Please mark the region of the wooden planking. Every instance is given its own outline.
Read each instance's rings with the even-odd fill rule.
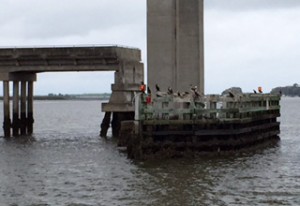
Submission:
[[[145,97],[141,102],[143,103],[139,106],[140,120],[162,119],[160,120],[170,119],[185,120],[196,119],[216,119],[228,121],[228,119],[243,119],[251,117],[262,116],[264,113],[269,114],[275,113],[279,117],[280,105],[279,107],[280,96],[277,95],[265,94],[254,95],[250,94],[244,94],[239,97],[239,100],[218,95],[210,95],[202,97],[198,99],[194,99],[188,96],[180,99],[171,95],[166,95],[154,99],[152,104],[146,104]]]

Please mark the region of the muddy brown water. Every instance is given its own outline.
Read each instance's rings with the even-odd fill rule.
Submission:
[[[300,205],[300,109],[300,98],[283,98],[281,102],[282,107],[281,128],[281,140],[278,144],[255,150],[222,156],[205,156],[193,159],[184,159],[160,160],[145,162],[137,162],[127,159],[126,154],[118,150],[114,138],[106,140],[99,138],[99,125],[102,118],[100,101],[35,101],[35,131],[33,139],[23,138],[7,141],[0,137],[0,205],[36,206],[41,205],[69,206],[74,205],[92,206],[97,205],[131,205],[135,206],[148,205],[268,205]],[[2,130],[0,136],[4,136]],[[0,117],[2,122],[2,112]]]

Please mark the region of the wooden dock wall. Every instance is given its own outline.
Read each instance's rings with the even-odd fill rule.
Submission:
[[[174,156],[180,156],[186,153],[194,154],[202,152],[237,150],[271,140],[277,139],[280,132],[280,125],[276,118],[280,116],[280,96],[267,94],[244,94],[232,97],[217,95],[209,95],[195,98],[194,96],[188,95],[181,97],[177,97],[173,95],[166,95],[154,99],[152,103],[147,104],[145,95],[138,98],[136,105],[136,120],[132,122],[123,122],[122,137],[119,144],[127,146],[128,154],[131,158],[146,158],[154,155]]]

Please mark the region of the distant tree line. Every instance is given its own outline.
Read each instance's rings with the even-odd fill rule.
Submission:
[[[35,94],[34,99],[39,100],[66,100],[75,99],[76,97],[72,95],[64,94],[59,93],[59,94],[50,93],[47,95],[36,95]]]
[[[300,88],[299,84],[296,83],[291,86],[279,87],[275,87],[277,88],[272,89],[271,93],[276,94],[282,94],[282,95],[295,97],[298,96],[300,97]]]
[[[109,93],[100,93],[92,94],[94,93],[86,94],[65,94],[57,93],[59,94],[52,93],[47,94],[49,95],[35,95],[34,98],[36,100],[107,100],[110,98],[111,94]],[[4,96],[0,96],[0,100],[2,100]],[[12,99],[12,96],[9,98]]]
[[[33,98],[42,100],[44,99],[47,100],[107,100],[109,99],[111,94],[107,93],[92,94],[64,94],[58,93],[60,94],[49,93],[48,95],[40,96],[36,96]]]

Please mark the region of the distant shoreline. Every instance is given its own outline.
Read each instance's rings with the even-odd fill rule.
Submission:
[[[109,100],[111,94],[107,93],[101,94],[51,94],[53,93],[46,95],[36,95],[34,96],[34,100],[54,100],[52,101],[61,100],[97,100],[102,101]],[[0,100],[3,100],[3,96],[0,96]],[[9,98],[12,99],[12,97]]]
[[[55,98],[41,97],[37,96],[39,97],[34,97],[34,100],[46,101],[47,100],[56,101],[60,100],[69,101],[76,101],[74,100],[87,101],[96,100],[103,101],[107,100],[108,102],[109,98]]]
[[[291,86],[279,87],[275,87],[277,88],[272,89],[271,93],[280,94],[285,95],[283,96],[294,97],[300,97],[300,88],[299,84],[296,83]]]

